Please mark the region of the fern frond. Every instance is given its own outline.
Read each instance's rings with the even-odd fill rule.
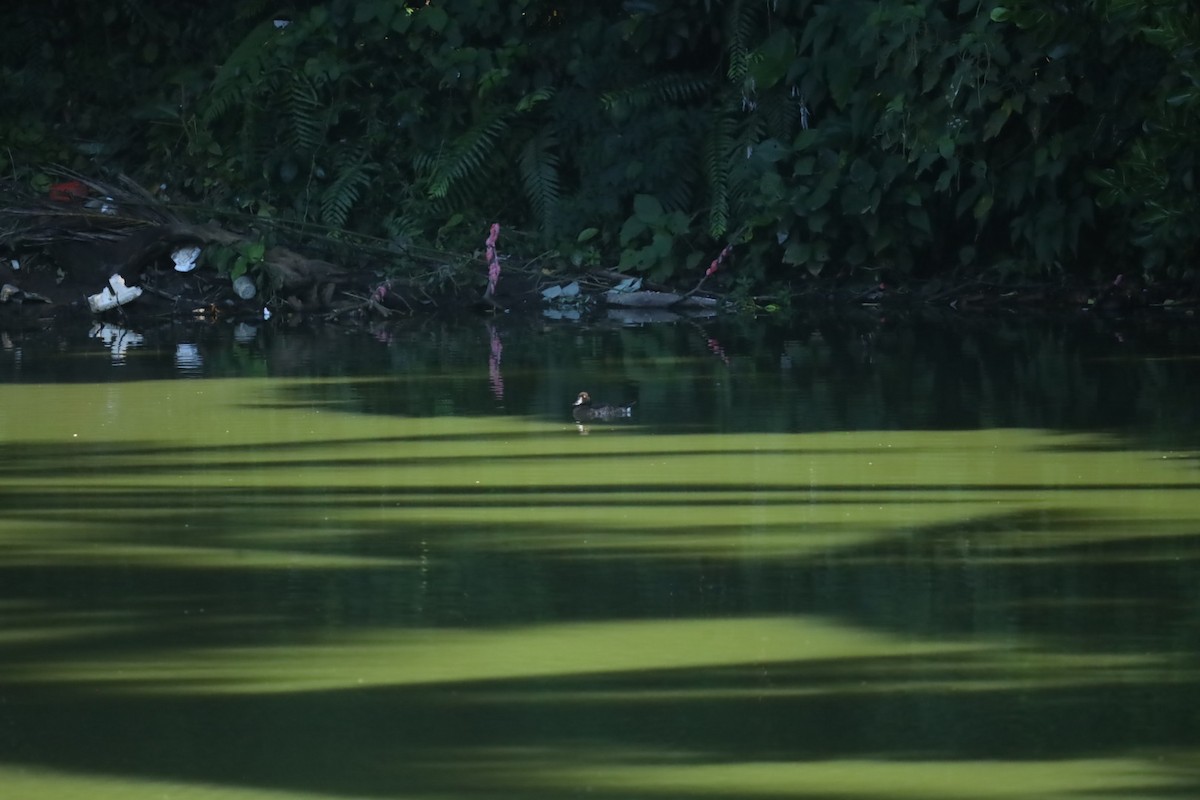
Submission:
[[[484,171],[487,160],[495,149],[498,139],[507,129],[509,112],[501,112],[487,116],[460,136],[432,161],[428,183],[428,195],[433,198],[445,198],[454,185]],[[414,165],[420,167],[421,156],[414,159]]]
[[[782,140],[787,140],[794,136],[799,129],[800,111],[799,103],[784,93],[775,93],[762,96],[758,110],[765,117],[768,136]]]
[[[707,97],[712,89],[711,81],[705,77],[688,73],[676,73],[653,78],[635,86],[623,88],[607,92],[600,99],[606,111],[621,106],[633,111],[661,104],[680,104]]]
[[[321,222],[332,227],[340,228],[344,226],[354,205],[360,198],[363,189],[369,185],[372,175],[378,170],[378,165],[359,161],[339,171],[332,182],[322,193],[320,201],[321,207]]]
[[[767,128],[763,115],[735,116],[737,113],[730,104],[726,104],[726,112],[733,122],[732,147],[727,157],[728,171],[728,194],[731,218],[736,219],[738,215],[736,210],[738,202],[747,197],[754,197],[758,192],[761,173],[754,165],[750,158],[755,147],[767,137]]]
[[[522,97],[518,103],[516,108],[518,112],[525,112],[530,110],[540,103],[550,99],[555,94],[555,89],[551,87],[542,87]]]
[[[730,205],[730,167],[736,145],[734,137],[735,118],[718,104],[714,109],[714,116],[706,138],[704,159],[705,175],[709,190],[710,201],[709,214],[709,234],[715,239],[722,239],[729,229]]]
[[[259,91],[258,81],[265,68],[268,45],[280,32],[274,28],[272,20],[266,20],[251,30],[233,51],[218,70],[205,103],[202,118],[205,123],[212,123],[236,106],[242,105],[246,99]]]
[[[739,84],[744,80],[748,71],[750,53],[753,48],[754,35],[756,31],[760,3],[737,0],[731,4],[726,24],[727,49],[729,62],[727,75],[731,82]]]
[[[291,125],[288,138],[295,151],[304,154],[314,153],[325,143],[325,122],[321,115],[322,103],[317,87],[313,80],[300,71],[294,71],[290,75],[284,102]]]
[[[560,188],[559,157],[555,149],[558,143],[555,137],[547,131],[541,131],[530,138],[521,149],[518,158],[518,167],[526,195],[543,231],[553,230],[553,215],[560,198]]]

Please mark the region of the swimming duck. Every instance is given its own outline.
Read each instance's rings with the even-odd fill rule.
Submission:
[[[632,403],[620,406],[608,405],[593,406],[589,393],[583,390],[578,396],[573,406],[572,415],[577,422],[586,422],[596,420],[605,420],[630,417],[632,413]]]

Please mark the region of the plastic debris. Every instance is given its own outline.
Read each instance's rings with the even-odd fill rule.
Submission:
[[[31,292],[26,292],[19,287],[12,284],[6,283],[0,289],[0,303],[16,302],[20,303],[33,302],[50,303],[49,298],[39,294]]]
[[[18,271],[22,268],[19,259],[14,258],[10,260],[10,266],[13,271]]]
[[[109,280],[109,286],[98,293],[88,297],[89,306],[94,313],[102,312],[118,306],[126,304],[141,296],[143,290],[139,287],[127,286],[121,274],[114,274]]]
[[[246,275],[242,275],[233,281],[233,290],[241,299],[246,300],[252,299],[256,296],[257,290],[253,279]]]
[[[570,298],[578,296],[580,292],[580,288],[578,282],[573,282],[563,286],[555,285],[543,290],[541,294],[544,300],[548,301],[561,298]]]
[[[102,214],[109,215],[114,215],[118,213],[119,209],[112,196],[105,196],[102,198],[96,198],[90,199],[84,202],[84,207]]]
[[[52,201],[65,203],[83,200],[87,198],[89,194],[88,186],[77,180],[70,180],[52,184],[49,188],[49,196]]]
[[[172,259],[174,263],[174,269],[179,272],[184,273],[189,272],[195,269],[197,265],[197,260],[201,252],[201,248],[197,246],[190,247],[182,247],[175,250],[172,254]]]

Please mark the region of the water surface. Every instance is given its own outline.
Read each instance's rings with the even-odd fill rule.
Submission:
[[[949,320],[914,322],[866,316],[788,324],[715,322],[636,328],[495,321],[417,321],[364,332],[221,326],[71,335],[6,334],[0,354],[0,509],[0,787],[19,798],[696,798],[1180,798],[1200,794],[1200,552],[1196,332],[1185,322]],[[578,427],[568,409],[579,389],[611,402],[637,400],[632,422]]]

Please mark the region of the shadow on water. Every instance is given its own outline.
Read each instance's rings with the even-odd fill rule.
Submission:
[[[897,785],[927,787],[929,797],[992,796],[978,786],[1027,783],[1036,796],[1176,798],[1200,794],[1197,655],[1200,624],[1200,483],[1191,464],[1144,451],[1163,435],[1181,385],[1143,363],[1136,390],[1122,376],[1119,409],[1098,410],[1101,390],[1086,382],[1059,396],[1037,381],[1011,387],[1016,372],[1061,367],[1057,354],[1036,365],[1007,354],[1008,371],[959,376],[955,414],[924,405],[900,411],[914,393],[940,397],[952,367],[923,388],[894,389],[892,375],[847,383],[809,378],[837,360],[819,347],[792,349],[788,368],[756,366],[790,411],[756,411],[740,387],[721,387],[680,405],[712,365],[642,378],[642,356],[601,373],[611,386],[639,385],[641,407],[677,412],[660,430],[621,429],[580,440],[568,424],[545,428],[566,388],[580,385],[578,370],[543,380],[509,377],[506,400],[534,420],[527,428],[426,428],[415,408],[445,405],[442,380],[402,382],[442,387],[398,401],[369,379],[284,384],[285,402],[247,400],[239,408],[339,408],[361,418],[412,415],[414,427],[225,442],[160,439],[59,442],[9,436],[4,446],[0,556],[0,767],[329,796],[664,797],[895,797]],[[454,399],[456,413],[486,419],[484,402]],[[897,431],[882,452],[854,431]],[[984,416],[1013,432],[975,436]],[[910,427],[967,432],[945,439],[905,431]],[[1137,425],[1113,432],[1113,419],[1131,414]],[[678,432],[697,423],[722,436]],[[1100,428],[1105,436],[1063,435]]]
[[[286,494],[254,514],[243,491],[153,493],[149,512],[198,507],[212,510],[199,524],[186,513],[137,519],[131,497],[71,496],[84,509],[120,509],[119,538],[147,549],[181,546],[177,534],[187,529],[185,551],[158,564],[117,548],[117,563],[19,563],[0,572],[0,603],[9,636],[4,673],[6,761],[45,768],[358,796],[393,796],[400,781],[408,792],[540,795],[538,769],[603,756],[606,741],[637,755],[633,763],[671,765],[883,758],[889,761],[1068,760],[1139,750],[1196,747],[1195,582],[1200,538],[1180,536],[1159,559],[1127,527],[1110,543],[1052,547],[1005,545],[1005,532],[1035,529],[1047,539],[1095,522],[1069,515],[999,515],[911,532],[903,539],[805,557],[742,559],[663,552],[650,560],[486,546],[487,540],[538,540],[537,524],[426,525],[353,553],[378,564],[287,568],[288,557],[331,554],[335,540],[280,548],[278,567],[207,565],[189,560],[187,550],[228,549],[233,562],[244,544],[311,515],[310,505],[288,516]],[[331,630],[505,630],[541,622],[677,621],[684,616],[699,619],[824,618],[900,637],[881,653],[849,657],[816,652],[801,660],[731,654],[723,665],[632,669],[576,665],[527,678],[416,679],[415,685],[253,689],[254,654],[300,659]],[[65,496],[48,492],[6,499],[6,509],[29,522],[62,517]],[[378,490],[356,486],[312,503],[337,519]],[[246,663],[215,677],[179,665],[248,648]],[[953,652],[908,654],[903,643],[916,635],[966,643]],[[126,681],[120,665],[143,660],[166,653],[168,664]],[[470,544],[421,564],[421,541]],[[96,662],[56,686],[55,664]],[[405,681],[401,662],[382,681]],[[33,622],[23,643],[21,618]],[[91,633],[69,630],[90,620]],[[379,532],[358,526],[366,541]],[[528,660],[545,656],[533,644]]]

